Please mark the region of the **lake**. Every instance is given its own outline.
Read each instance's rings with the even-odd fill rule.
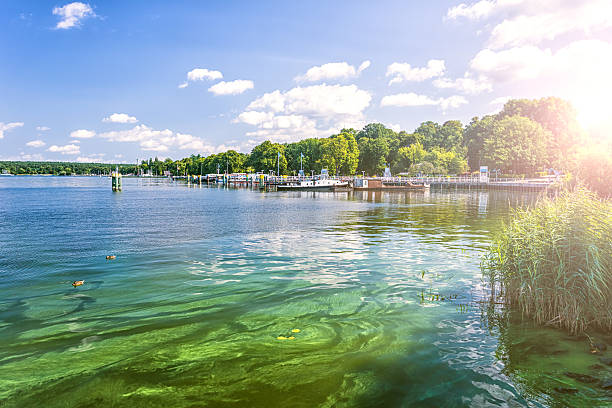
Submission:
[[[588,354],[587,343],[551,328],[535,328],[503,310],[494,315],[483,306],[486,295],[479,260],[513,207],[534,203],[535,196],[504,192],[432,191],[424,193],[273,192],[188,185],[163,179],[123,179],[123,193],[112,193],[108,177],[0,177],[0,407],[87,407],[110,406],[143,407],[271,407],[330,407],[591,406],[612,404],[610,393],[563,375],[568,371],[583,372],[599,358]],[[85,280],[83,286],[71,287],[74,280]],[[599,368],[598,376],[608,375],[608,368]]]

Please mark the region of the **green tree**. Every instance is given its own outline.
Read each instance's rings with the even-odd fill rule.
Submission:
[[[431,148],[440,145],[437,141],[437,135],[440,129],[440,125],[437,123],[432,121],[428,121],[422,123],[414,132],[420,139],[423,146],[426,150],[430,150]]]
[[[365,172],[370,175],[381,174],[385,168],[386,162],[386,158],[389,153],[389,147],[385,138],[377,138],[373,139],[366,137],[364,137],[358,140],[359,150],[359,164],[358,169]]]
[[[507,172],[512,172],[516,174],[531,174],[546,165],[546,142],[551,135],[538,123],[528,118],[520,116],[510,116],[494,122],[487,137],[484,142],[482,158],[484,163],[491,168],[499,168]]]
[[[467,159],[469,167],[473,170],[478,170],[483,163],[483,156],[484,142],[491,131],[495,118],[494,116],[489,115],[479,119],[478,117],[474,117],[464,131],[464,135],[463,139],[464,145],[467,149]]]
[[[395,174],[408,171],[412,165],[422,161],[426,153],[426,152],[421,144],[418,142],[409,146],[399,148],[396,162],[394,162],[391,168],[392,172]]]
[[[462,145],[463,141],[463,126],[461,122],[457,120],[451,120],[444,123],[439,129],[437,133],[435,142],[437,146],[449,151],[454,149],[457,147]]]
[[[567,101],[556,97],[547,97],[533,100],[525,99],[517,99],[508,101],[498,115],[498,119],[517,115],[529,118],[538,123],[545,129],[550,132],[546,144],[548,165],[553,167],[566,169],[571,167],[576,154],[576,149],[584,139],[583,132],[577,120],[577,113],[573,106]]]
[[[280,153],[280,173],[285,174],[287,167],[287,161],[284,153],[285,151],[285,146],[268,141],[266,141],[254,147],[249,157],[249,161],[246,165],[252,166],[257,171],[269,172],[270,170],[277,171],[277,163],[278,153]]]

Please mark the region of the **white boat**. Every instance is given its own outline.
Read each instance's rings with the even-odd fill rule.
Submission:
[[[309,180],[305,180],[290,184],[284,185],[278,185],[277,188],[279,190],[330,190],[337,187],[347,187],[349,183],[338,180],[324,179],[311,179]]]
[[[288,184],[276,186],[278,190],[302,190],[311,191],[309,190],[325,191],[332,190],[337,187],[347,187],[349,182],[345,182],[335,179],[329,179],[327,169],[323,169],[320,175],[312,178],[302,180]]]
[[[10,173],[6,170],[2,170],[2,173],[1,171],[0,176],[14,176],[14,175]]]

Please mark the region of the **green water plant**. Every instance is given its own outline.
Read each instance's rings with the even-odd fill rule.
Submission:
[[[492,299],[517,308],[524,315],[541,324],[548,324],[564,328],[575,335],[591,328],[612,331],[612,202],[598,199],[596,195],[582,187],[570,192],[564,192],[554,199],[548,198],[541,199],[533,208],[515,210],[510,221],[496,238],[482,261],[483,273],[490,286]]]

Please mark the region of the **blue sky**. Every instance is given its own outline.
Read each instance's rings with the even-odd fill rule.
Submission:
[[[536,97],[556,95],[573,101],[586,128],[608,129],[606,104],[612,85],[608,70],[612,63],[612,0],[575,1],[565,0],[503,0],[410,2],[406,1],[220,2],[115,1],[81,2],[4,1],[0,7],[0,160],[46,160],[128,162],[152,156],[180,158],[193,153],[207,154],[231,148],[246,152],[265,139],[281,142],[328,136],[343,127],[360,127],[375,120],[395,129],[411,131],[425,120],[444,121],[456,118],[467,124],[471,118],[497,111],[508,97]]]

